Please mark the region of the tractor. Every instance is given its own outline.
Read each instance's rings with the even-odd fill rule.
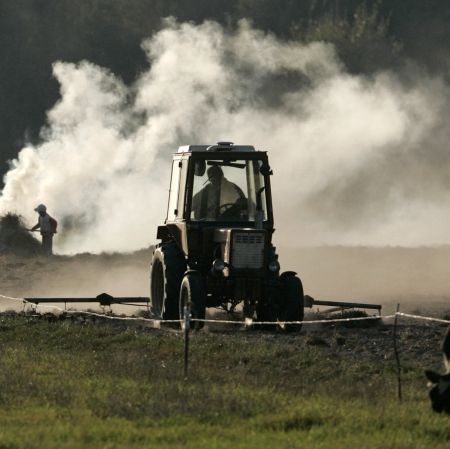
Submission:
[[[281,272],[276,249],[273,244],[274,224],[270,178],[272,173],[266,152],[247,145],[236,145],[230,142],[220,142],[213,145],[195,145],[181,146],[173,156],[167,214],[164,225],[158,226],[157,239],[161,241],[154,248],[150,270],[150,297],[152,312],[162,320],[184,320],[185,314],[189,314],[193,329],[203,328],[207,308],[218,308],[230,313],[239,310],[257,326],[259,322],[275,322],[286,331],[299,331],[302,323],[291,323],[304,320],[304,295],[301,281],[294,271]]]

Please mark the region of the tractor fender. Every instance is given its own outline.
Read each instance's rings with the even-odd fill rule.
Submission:
[[[292,271],[285,271],[287,272],[283,272],[280,276],[280,278],[283,278],[289,276],[296,276],[297,274],[296,272]]]

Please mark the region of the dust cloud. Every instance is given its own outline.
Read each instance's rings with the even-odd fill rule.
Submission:
[[[320,42],[303,45],[297,42],[284,42],[254,29],[245,20],[235,32],[229,32],[213,21],[197,25],[167,19],[164,28],[142,44],[150,67],[129,87],[105,69],[84,61],[77,64],[55,62],[53,72],[60,85],[61,99],[48,113],[48,124],[41,132],[41,143],[23,148],[5,178],[5,187],[0,198],[0,213],[11,212],[23,214],[30,224],[34,222],[33,208],[43,201],[60,223],[61,231],[55,242],[59,254],[111,251],[130,251],[149,246],[155,240],[156,226],[163,222],[168,192],[171,153],[181,144],[207,143],[228,140],[269,151],[274,175],[272,180],[276,226],[276,242],[281,245],[434,245],[450,243],[447,227],[450,217],[450,153],[447,149],[449,133],[446,121],[450,96],[448,86],[442,81],[410,66],[401,73],[382,72],[362,77],[350,74],[338,58],[332,45]]]

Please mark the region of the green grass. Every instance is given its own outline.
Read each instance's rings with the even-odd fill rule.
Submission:
[[[103,324],[82,324],[63,321],[54,323],[22,317],[2,317],[0,323],[0,449],[69,448],[261,448],[359,448],[448,448],[450,444],[449,418],[431,413],[421,367],[412,360],[406,362],[404,376],[404,401],[400,406],[396,397],[395,367],[391,360],[376,360],[341,351],[333,346],[307,345],[305,335],[295,336],[252,332],[198,333],[191,339],[191,361],[189,381],[183,380],[183,340],[179,333]],[[351,332],[365,332],[361,328]]]

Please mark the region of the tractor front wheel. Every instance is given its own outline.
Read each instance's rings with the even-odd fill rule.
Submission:
[[[153,254],[150,273],[150,294],[153,313],[160,318],[168,320],[179,320],[178,307],[178,300],[181,282],[186,268],[186,263],[183,255],[179,250],[175,243],[169,242],[161,245],[156,248]]]
[[[183,278],[181,285],[179,300],[179,310],[180,320],[183,320],[186,312],[192,319],[205,319],[206,311],[206,292],[204,282],[200,274],[194,273],[187,273]],[[201,321],[193,321],[190,327],[196,330],[203,328],[205,322]]]
[[[304,296],[303,287],[300,279],[293,272],[286,272],[280,276],[282,283],[282,290],[281,305],[279,317],[279,321],[303,321],[304,315]],[[300,332],[303,324],[286,324],[284,329],[288,332]]]

